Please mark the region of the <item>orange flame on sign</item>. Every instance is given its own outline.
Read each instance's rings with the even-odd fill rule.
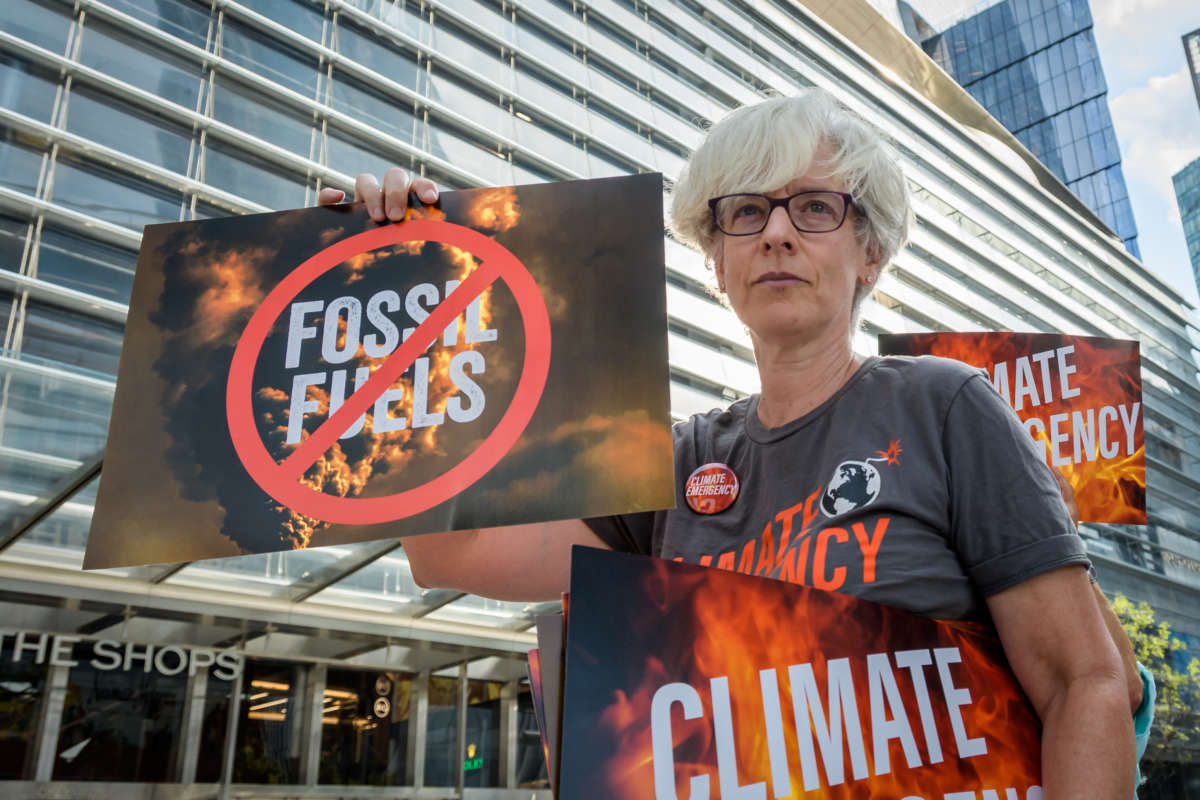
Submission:
[[[598,763],[589,776],[603,776],[605,796],[627,800],[655,800],[650,712],[654,692],[672,682],[686,682],[700,694],[705,713],[688,721],[675,708],[671,728],[677,795],[687,798],[691,776],[708,775],[713,792],[719,786],[710,679],[728,678],[738,785],[766,782],[770,796],[860,798],[942,797],[945,792],[1016,788],[1020,797],[1040,781],[1040,723],[1008,667],[996,635],[980,623],[941,623],[852,597],[724,571],[654,560],[643,580],[620,584],[630,600],[620,608],[631,629],[617,666],[625,680],[598,721],[599,740],[587,744]],[[911,768],[898,739],[889,740],[887,772],[875,758],[866,664],[867,654],[955,647],[963,659],[949,668],[956,688],[969,687],[971,701],[960,707],[967,738],[984,738],[986,755],[960,759],[936,665],[923,668],[943,761],[933,764],[908,670],[892,665],[904,708],[889,708],[889,718],[907,717],[922,763]],[[845,783],[830,786],[817,744],[820,790],[805,794],[788,666],[810,663],[827,714],[828,660],[844,657],[850,659],[869,776],[855,780],[844,749]],[[791,792],[775,793],[759,674],[764,668],[776,671]],[[682,650],[667,650],[666,643],[690,643]]]
[[[1131,406],[1142,398],[1138,343],[1090,337],[1002,332],[981,333],[934,333],[889,337],[890,354],[913,355],[926,354],[959,360],[988,371],[989,377],[995,375],[996,364],[1008,364],[1009,398],[1013,402],[1014,364],[1018,358],[1064,346],[1075,346],[1068,362],[1077,369],[1068,379],[1070,387],[1079,391],[1077,396],[1064,398],[1055,359],[1050,359],[1052,399],[1047,403],[1042,390],[1041,367],[1032,365],[1040,404],[1032,407],[1028,401],[1015,411],[1022,421],[1034,416],[1047,421],[1051,415],[1066,414],[1072,422],[1077,411],[1086,423],[1090,411],[1094,420],[1102,406]],[[1124,430],[1119,419],[1108,426],[1110,435],[1122,444],[1118,457],[1106,458],[1099,452],[1101,438],[1097,435],[1078,462],[1051,465],[1060,469],[1073,488],[1082,520],[1123,524],[1146,524],[1145,505],[1146,478],[1143,414],[1139,410],[1131,450],[1126,452]],[[1033,431],[1034,438],[1044,444],[1050,461],[1049,431]],[[1059,449],[1073,457],[1074,442],[1070,437]]]

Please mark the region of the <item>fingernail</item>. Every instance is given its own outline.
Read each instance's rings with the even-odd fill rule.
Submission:
[[[382,206],[373,204],[369,208],[370,215],[374,221],[381,222],[386,219]]]
[[[388,212],[388,218],[393,221],[401,221],[404,217],[405,209],[397,206],[393,205]]]
[[[437,197],[437,191],[432,188],[426,188],[420,191],[420,198],[427,203],[432,203],[436,201]]]
[[[337,190],[338,194],[338,198],[337,198],[336,202],[340,202],[344,201],[347,195],[345,191],[341,190]]]

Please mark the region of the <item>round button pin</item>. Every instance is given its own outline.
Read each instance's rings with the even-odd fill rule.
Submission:
[[[731,506],[738,496],[739,484],[737,476],[727,465],[720,463],[709,463],[699,467],[689,477],[685,485],[685,499],[689,507],[697,513],[710,515],[719,513]]]

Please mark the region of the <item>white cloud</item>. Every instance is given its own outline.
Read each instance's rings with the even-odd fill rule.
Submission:
[[[1186,64],[1181,40],[1182,34],[1200,27],[1200,6],[1193,0],[1095,0],[1091,3],[1095,36],[1110,89],[1114,94],[1144,83],[1152,75],[1167,75]]]
[[[1171,177],[1193,159],[1200,157],[1200,114],[1186,69],[1182,68],[1173,73],[1149,78],[1144,84],[1108,98],[1123,161],[1122,165],[1139,233],[1138,240],[1145,264],[1195,300],[1196,295]]]

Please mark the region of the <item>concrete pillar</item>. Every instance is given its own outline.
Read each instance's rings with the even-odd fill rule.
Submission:
[[[188,679],[185,691],[185,699],[182,720],[181,740],[177,750],[177,761],[175,765],[174,777],[178,782],[186,784],[194,783],[195,779],[207,696],[208,669],[197,669]]]
[[[426,670],[413,677],[411,682],[406,761],[406,772],[411,777],[413,786],[419,789],[425,786],[425,759],[428,716],[430,672]]]
[[[34,745],[36,755],[34,763],[34,780],[40,782],[51,780],[56,757],[58,739],[68,685],[70,666],[55,665],[48,668],[44,702],[37,729]]]
[[[323,664],[316,664],[307,669],[307,679],[302,694],[298,692],[294,697],[303,704],[303,713],[299,715],[299,736],[300,746],[298,754],[299,773],[298,780],[302,785],[316,786],[319,775],[319,765],[323,724],[323,714],[327,673],[327,667]]]
[[[518,681],[511,681],[505,684],[501,692],[499,726],[499,756],[500,760],[499,779],[500,788],[517,789],[517,765],[520,736],[519,726],[518,696],[520,685]]]

